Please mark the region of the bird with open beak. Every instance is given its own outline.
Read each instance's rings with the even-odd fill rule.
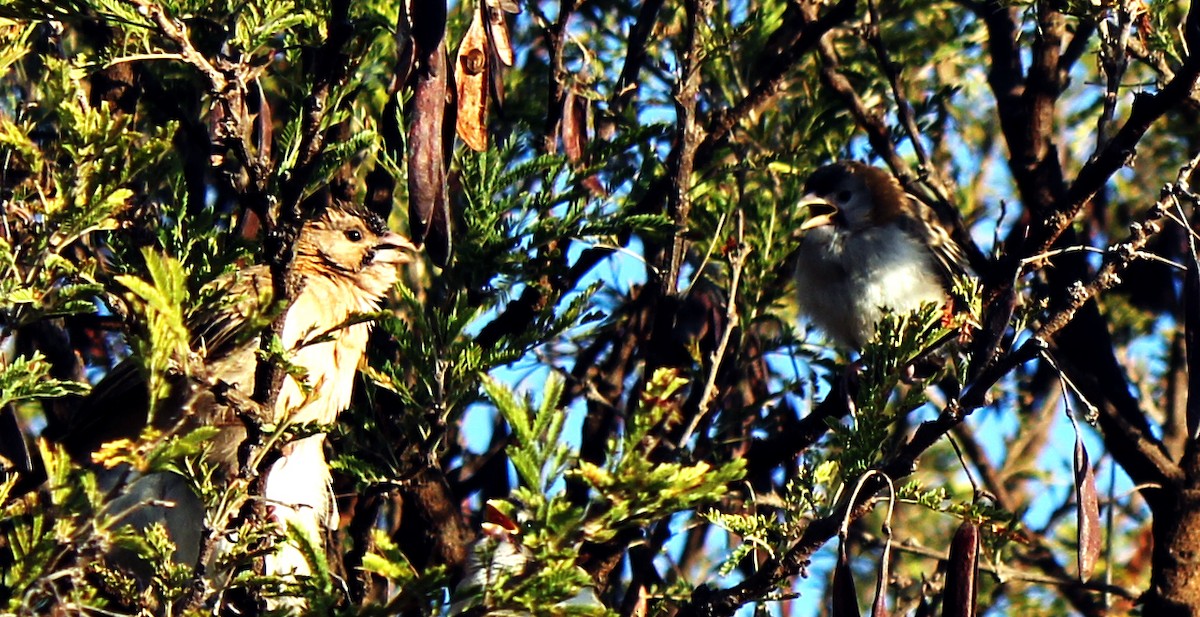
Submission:
[[[842,161],[817,169],[806,182],[805,194],[798,205],[808,209],[808,216],[800,226],[803,235],[798,253],[795,277],[800,310],[813,324],[837,342],[859,349],[871,338],[884,310],[907,313],[926,303],[946,303],[955,273],[966,272],[965,255],[932,211],[906,193],[890,172],[858,162]]]

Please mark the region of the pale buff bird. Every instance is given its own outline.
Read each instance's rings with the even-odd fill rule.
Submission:
[[[398,279],[397,266],[410,261],[416,249],[407,239],[388,230],[381,219],[357,207],[332,207],[304,225],[297,240],[293,267],[303,282],[286,315],[281,340],[290,362],[306,372],[305,385],[292,376],[285,378],[272,414],[276,425],[306,423],[331,424],[350,403],[355,376],[367,344],[370,323],[345,324],[358,314],[373,312]],[[246,319],[269,294],[271,276],[265,266],[255,266],[219,280],[214,287],[219,302],[198,310],[189,320],[196,350],[203,354],[210,383],[224,382],[248,397],[253,388],[259,342],[256,333],[246,332]],[[282,526],[295,525],[320,546],[325,530],[336,524],[336,507],[330,488],[330,475],[324,451],[325,434],[314,434],[282,445],[280,456],[266,473],[264,495],[272,518]],[[139,371],[128,361],[95,387],[63,441],[76,455],[87,455],[102,442],[121,436],[135,436],[146,420],[146,388]],[[193,564],[199,551],[199,502],[176,482],[155,473],[134,481],[110,511],[128,511],[131,525],[165,522],[178,547],[176,560]],[[209,456],[222,463],[228,474],[236,467],[238,447],[245,435],[244,424],[215,402],[209,387],[190,385],[165,402],[156,415],[156,424],[215,425],[224,429],[211,445]],[[266,572],[284,575],[306,575],[310,570],[297,546],[286,544],[266,558]],[[129,506],[158,499],[175,502],[175,508]]]

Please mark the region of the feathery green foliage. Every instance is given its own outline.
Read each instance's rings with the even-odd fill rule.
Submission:
[[[145,339],[134,338],[135,353],[146,360],[144,369],[148,374],[150,397],[150,409],[154,410],[158,401],[169,395],[168,371],[177,371],[186,376],[190,371],[188,364],[191,358],[190,337],[184,319],[185,305],[188,301],[186,276],[179,262],[169,257],[162,256],[146,249],[143,253],[151,278],[148,282],[128,275],[119,275],[114,279],[129,290],[131,303],[144,318],[146,326]]]
[[[894,614],[943,594],[935,557],[963,519],[983,530],[983,553],[1004,585],[985,575],[979,585],[993,612],[1110,613],[1178,606],[1163,557],[1187,547],[1194,427],[1186,375],[1194,373],[1194,216],[1196,20],[1188,4],[1165,0],[1122,3],[890,2],[396,2],[388,0],[8,0],[0,8],[0,603],[8,613],[441,615],[446,614],[714,614],[819,613],[829,539],[844,534],[854,576],[891,565],[880,592]],[[375,325],[351,405],[332,426],[257,421],[251,392],[230,391],[198,363],[259,339],[285,308],[262,283],[248,294],[233,291],[267,264],[283,265],[291,226],[328,204],[371,207],[401,233],[431,204],[445,220],[380,308],[349,319]],[[911,196],[953,222],[978,277],[954,288],[953,318],[936,306],[885,316],[865,350],[844,349],[797,324],[792,278],[803,233],[796,204],[813,169],[840,157],[887,167]],[[1064,523],[1075,478],[1055,432],[1060,398],[1093,410],[1099,431],[1087,438],[1112,517],[1104,588],[1066,571],[1079,531]],[[326,433],[341,521],[327,538],[277,524],[260,479],[295,438]],[[166,527],[114,523],[139,479],[180,479],[203,506],[201,558],[177,563],[184,546]],[[284,545],[300,550],[313,574],[300,580],[263,572],[263,558]],[[128,422],[97,422],[80,398],[100,378]],[[257,357],[316,389],[271,334]],[[456,137],[456,122],[479,120],[491,146],[477,153]],[[221,428],[194,425],[196,404],[226,409]],[[143,381],[149,384],[151,419],[178,424],[142,428]],[[876,531],[921,551],[886,552]],[[416,94],[440,70],[449,89]],[[312,342],[338,338],[346,324],[332,324]],[[450,240],[445,262],[435,256],[441,232]],[[482,25],[474,52],[458,46]],[[166,507],[151,498],[129,510]],[[244,443],[222,441],[245,428]]]

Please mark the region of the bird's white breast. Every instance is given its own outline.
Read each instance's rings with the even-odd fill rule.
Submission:
[[[281,338],[284,348],[292,352],[290,362],[306,370],[305,388],[294,376],[284,380],[275,409],[275,421],[333,423],[340,412],[350,405],[355,375],[368,342],[369,324],[363,323],[328,331],[330,327],[342,324],[355,314],[376,311],[379,297],[343,279],[315,277],[308,280],[289,308]],[[281,524],[295,526],[319,543],[322,529],[337,526],[337,507],[332,495],[330,474],[324,453],[324,434],[315,434],[289,443],[268,472],[263,495],[272,508],[272,518]],[[310,572],[303,552],[289,542],[267,558],[265,566],[270,573],[304,575]],[[317,338],[329,338],[319,343],[308,343]],[[298,604],[291,609],[303,608]]]
[[[800,310],[819,328],[833,338],[858,348],[870,338],[884,308],[899,312],[909,312],[928,302],[940,303],[945,301],[945,293],[937,276],[928,250],[908,233],[895,226],[884,226],[851,232],[839,231],[829,227],[815,228],[807,234],[800,249],[796,278]]]
[[[307,371],[306,385],[309,391],[307,395],[296,378],[285,379],[275,410],[276,421],[289,416],[296,422],[332,423],[340,412],[349,406],[353,390],[354,378],[368,341],[370,325],[361,323],[328,332],[326,328],[343,323],[356,314],[377,310],[377,299],[353,285],[339,280],[314,277],[308,281],[289,309],[282,336],[284,348],[292,351],[291,362]],[[325,336],[330,339],[316,344],[307,342]],[[314,329],[313,323],[322,325]]]

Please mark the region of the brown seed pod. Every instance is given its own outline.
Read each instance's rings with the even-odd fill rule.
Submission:
[[[966,519],[959,527],[952,541],[948,559],[946,581],[943,593],[942,617],[972,617],[976,615],[978,568],[980,541],[980,531],[977,524]]]

